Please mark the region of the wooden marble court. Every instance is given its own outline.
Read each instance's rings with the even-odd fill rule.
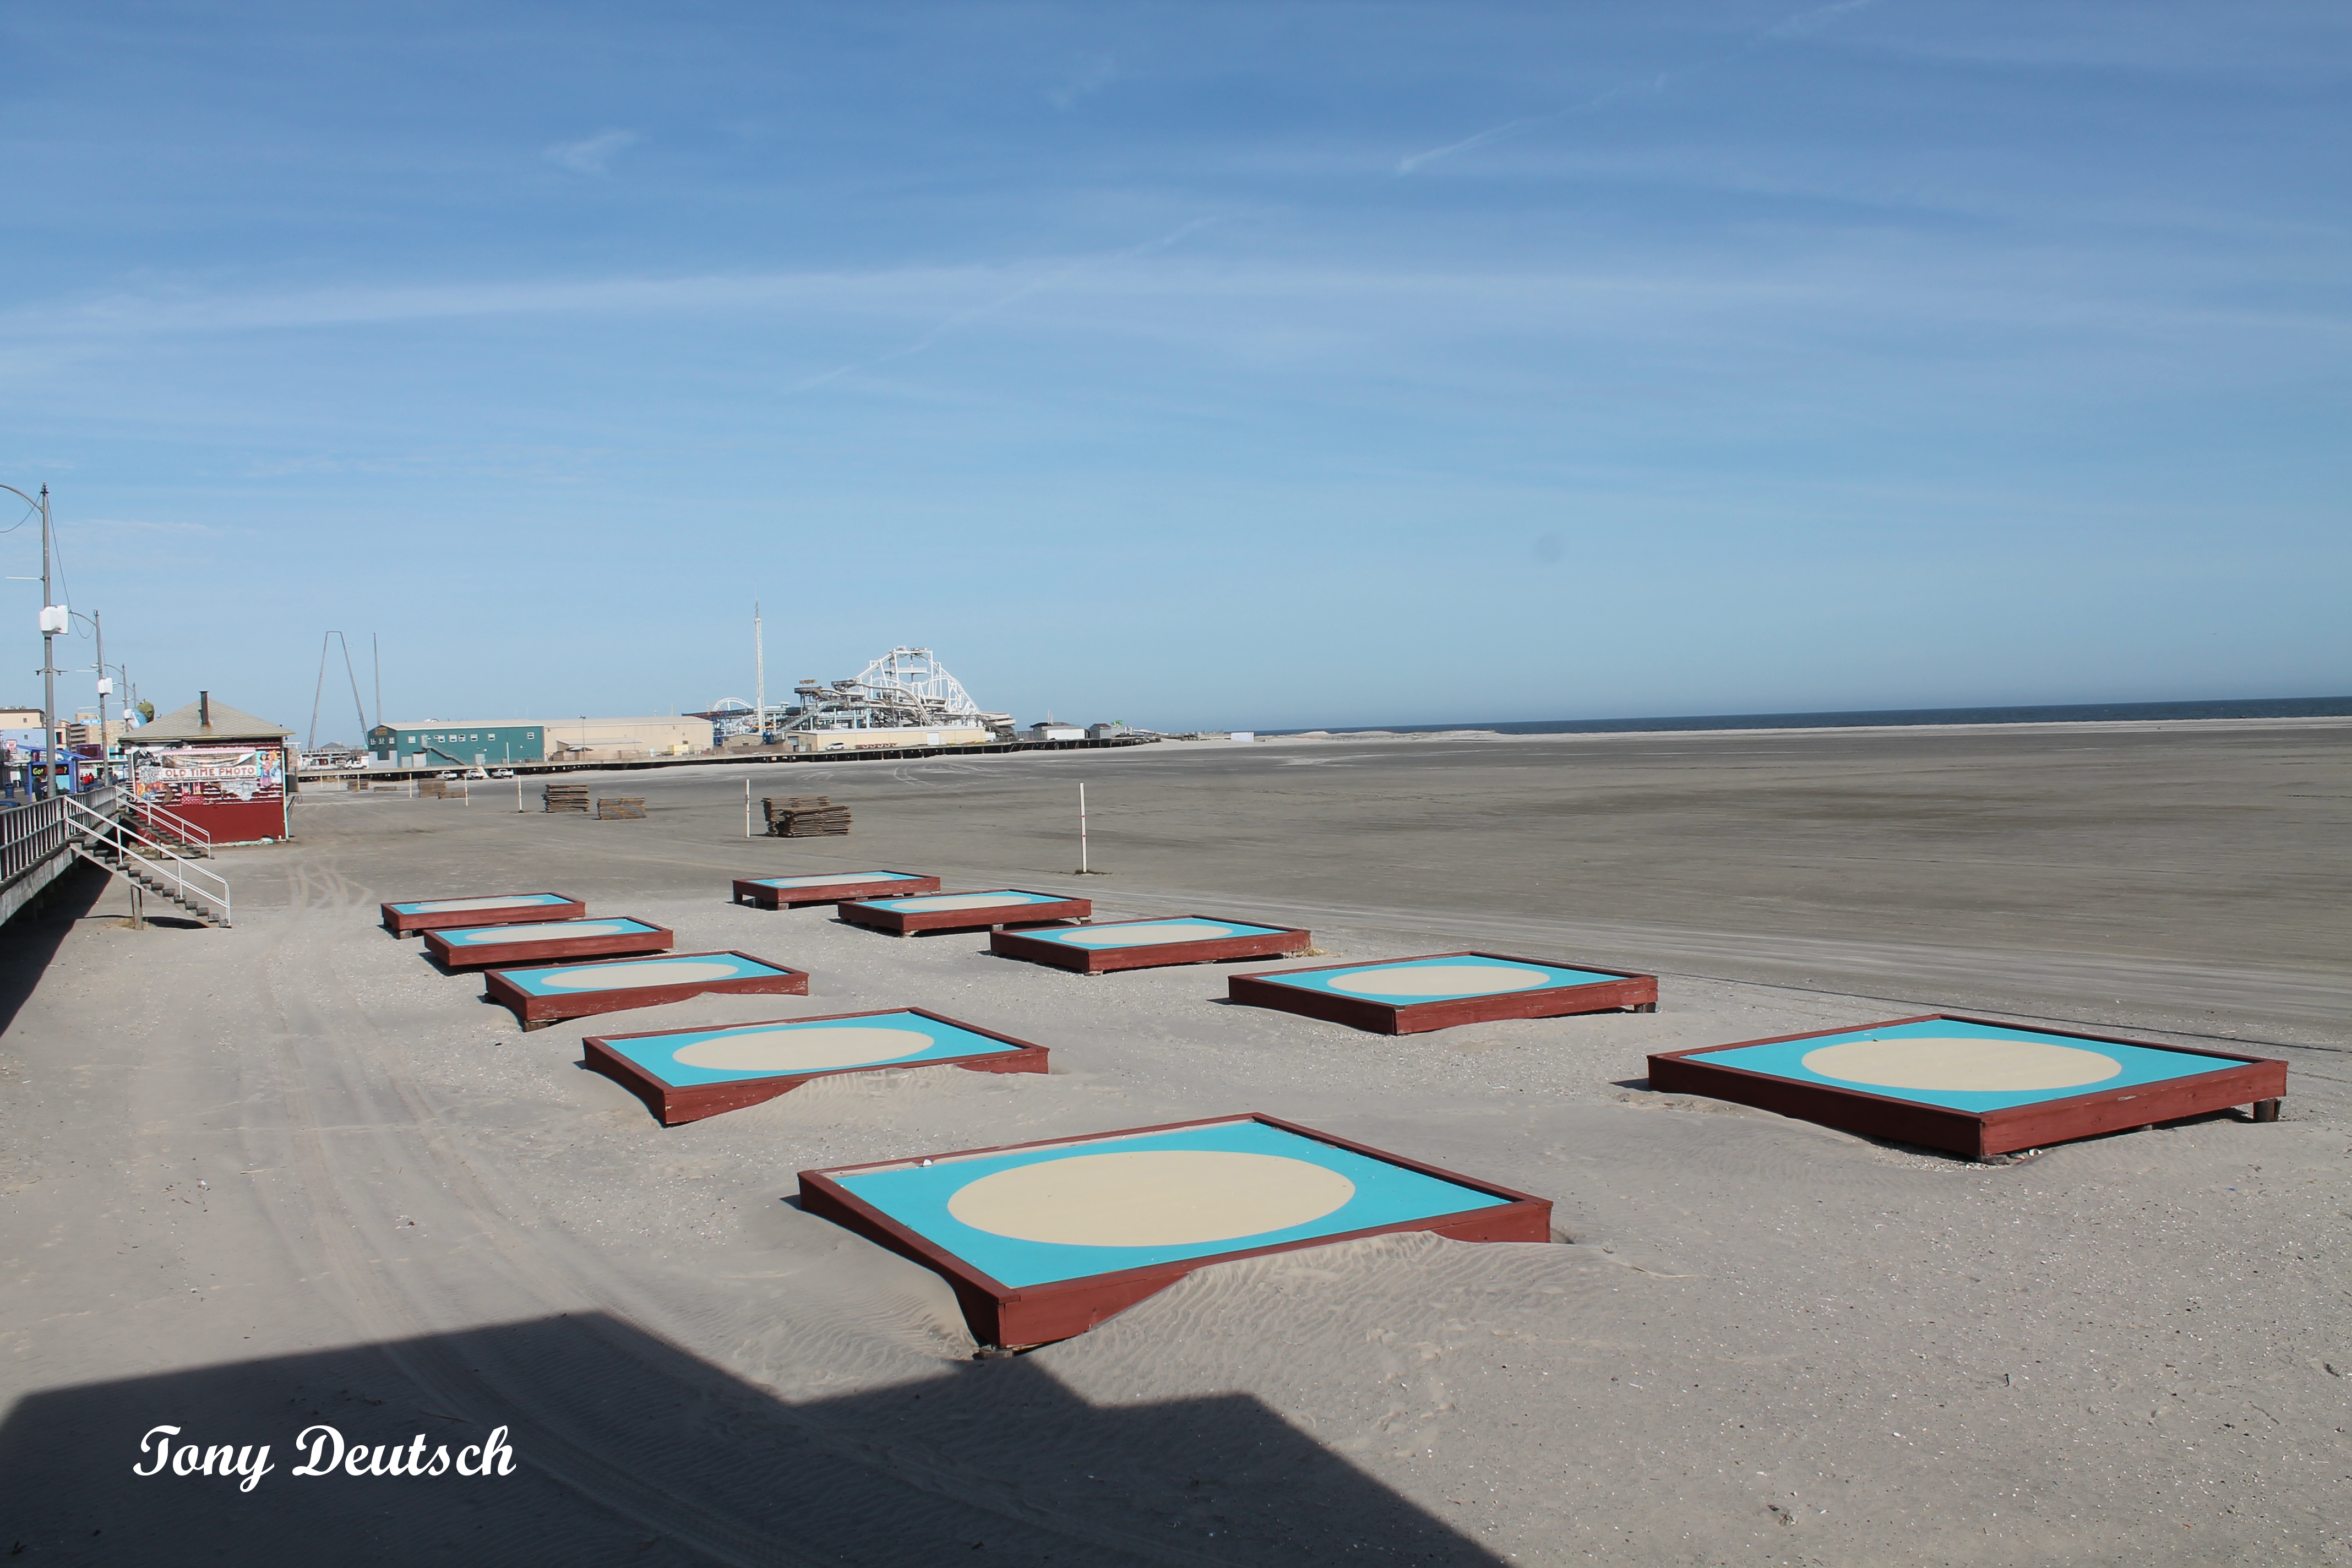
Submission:
[[[1303,929],[1261,925],[1195,915],[1095,922],[1081,926],[1019,930],[999,929],[991,932],[991,951],[1001,955],[1089,973],[1141,968],[1284,956],[1303,952],[1312,946],[1312,933]]]
[[[588,1037],[583,1042],[586,1063],[639,1096],[665,1125],[677,1125],[775,1098],[818,1078],[947,1065],[980,1072],[1046,1072],[1050,1055],[1042,1046],[918,1008],[902,1008],[785,1020],[765,1020],[718,1027]]]
[[[486,972],[486,995],[512,1010],[526,1030],[534,1030],[570,1018],[658,1005],[708,994],[743,995],[806,994],[809,978],[807,973],[739,952],[722,951]]]
[[[1423,1230],[1465,1242],[1541,1242],[1549,1238],[1550,1202],[1270,1117],[1250,1114],[800,1173],[801,1206],[938,1271],[954,1289],[973,1335],[982,1345],[1014,1347],[1079,1334],[1204,1265],[1404,1230]]]
[[[900,871],[878,869],[873,870],[733,879],[732,900],[765,909],[777,910],[891,895],[901,896],[936,892],[941,884],[938,877]]]
[[[551,891],[482,897],[382,903],[383,924],[396,935],[408,935],[428,928],[445,930],[475,926],[575,919],[585,915],[586,906],[582,900]]]
[[[1231,977],[1227,988],[1232,1001],[1286,1011],[1382,1034],[1417,1033],[1475,1023],[1611,1011],[1655,1011],[1658,984],[1653,975],[1593,968],[1571,968],[1541,961],[1480,952],[1458,952],[1256,973]]]
[[[985,930],[1003,925],[1029,925],[1090,919],[1093,904],[1087,899],[1020,889],[1006,889],[842,901],[837,907],[836,915],[844,921],[898,935],[910,935],[923,932]]]
[[[1874,1025],[1653,1055],[1649,1059],[1650,1085],[1660,1092],[1709,1095],[1851,1131],[1983,1158],[2245,1106],[2258,1121],[2274,1120],[2285,1088],[2287,1064],[2282,1060],[2058,1030],[2034,1029],[1956,1016],[1931,1015]]]
[[[508,964],[543,963],[589,957],[662,952],[675,945],[675,933],[667,928],[633,918],[610,917],[454,929],[429,928],[422,933],[425,948],[446,969],[457,970]]]

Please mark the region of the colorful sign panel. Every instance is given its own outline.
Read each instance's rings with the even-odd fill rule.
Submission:
[[[175,811],[190,805],[282,803],[285,789],[284,752],[277,747],[237,746],[218,748],[136,749],[131,755],[131,784],[141,800]]]

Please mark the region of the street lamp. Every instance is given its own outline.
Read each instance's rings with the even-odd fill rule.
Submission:
[[[108,772],[108,722],[106,710],[110,684],[105,674],[102,626],[98,612],[68,611],[69,616],[89,621],[92,626],[95,639],[96,662],[94,668],[98,674],[99,715],[100,719],[100,770],[101,773]]]
[[[113,695],[120,699],[123,722],[127,728],[130,714],[137,706],[135,681],[130,679],[125,664],[98,665],[100,696]],[[113,683],[118,677],[121,683],[119,687]]]
[[[41,521],[43,606],[39,622],[44,648],[44,740],[45,778],[39,797],[47,798],[55,794],[57,735],[56,731],[55,668],[52,656],[54,637],[68,629],[68,610],[51,603],[51,523],[48,486],[42,484],[37,500],[15,487],[0,484],[2,488],[37,509]]]
[[[104,737],[104,699],[110,695],[118,697],[125,739],[130,731],[129,718],[137,702],[135,684],[128,675],[127,666],[119,663],[110,666],[101,663],[97,666],[99,679],[97,683],[100,702],[102,751],[107,743]],[[121,681],[119,689],[113,681],[119,675]],[[110,763],[115,759],[109,752]]]

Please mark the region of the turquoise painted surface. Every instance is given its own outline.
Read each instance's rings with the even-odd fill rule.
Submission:
[[[1193,917],[1172,917],[1167,920],[1100,924],[1081,928],[1022,932],[1024,937],[1060,942],[1087,951],[1115,951],[1123,946],[1154,946],[1161,943],[1107,942],[1099,941],[1071,941],[1073,935],[1108,935],[1130,926],[1138,928],[1174,925],[1198,925],[1204,928],[1199,940],[1215,940],[1224,936],[1279,935],[1282,928],[1270,928],[1229,921],[1210,921]]]
[[[1001,896],[1005,906],[1031,903],[1061,902],[1076,895],[1043,895],[1006,889],[980,889],[970,893],[945,893],[920,895],[902,899],[858,900],[869,906],[900,911],[919,911],[936,907],[938,901],[985,895],[992,898]],[[973,912],[981,912],[980,907],[973,907]]]
[[[757,879],[757,884],[782,889],[853,883],[867,883],[896,879],[919,879],[913,874],[875,871]]]
[[[829,1029],[864,1026],[916,1032],[929,1036],[933,1046],[910,1055],[889,1055],[867,1063],[845,1063],[821,1070],[837,1071],[886,1062],[895,1066],[916,1066],[940,1059],[1009,1052],[1020,1048],[974,1032],[908,1013],[896,1013],[848,1019],[824,1019],[740,1028],[723,1028],[674,1033],[633,1039],[606,1039],[606,1046],[675,1088],[798,1075],[791,1073],[693,1067],[674,1060],[677,1052],[715,1040],[775,1035],[814,1028]]]
[[[2191,1052],[2094,1041],[2000,1026],[1948,1021],[1931,1021],[1708,1052],[1693,1059],[1763,1073],[1797,1081],[1860,1091],[1901,1100],[1968,1112],[1985,1112],[2185,1078],[2236,1065],[2226,1059]],[[2096,1052],[2118,1062],[2118,1072],[2099,1081],[2054,1089],[2011,1091],[1969,1091],[1897,1089],[1827,1077],[1804,1067],[1801,1058],[1811,1052],[1843,1043],[1906,1038],[1975,1038],[2030,1041]]]
[[[782,968],[724,953],[719,954],[674,954],[606,962],[625,963],[634,968],[644,965],[725,965],[728,973],[698,976],[701,981],[714,983],[721,980],[786,973]],[[543,968],[501,971],[507,980],[533,995],[575,995],[593,994],[593,989],[546,985],[547,976],[576,972],[589,965],[560,964]]]
[[[1563,968],[1539,963],[1501,960],[1472,955],[1367,963],[1310,973],[1267,973],[1254,978],[1359,999],[1400,1005],[1475,998],[1480,995],[1531,994],[1545,990],[1617,981],[1622,975]],[[1465,996],[1370,993],[1338,989],[1331,982],[1367,971],[1407,967],[1416,968],[1446,966],[1501,967],[1541,972],[1546,977],[1542,984],[1505,992],[1474,993]]]
[[[451,946],[483,946],[561,939],[648,932],[657,929],[632,919],[617,918],[457,929],[435,933]]]
[[[844,1188],[1004,1284],[1020,1287],[1325,1237],[1502,1205],[1506,1200],[1258,1123],[1246,1121],[1044,1148],[838,1178]],[[1070,1157],[1144,1150],[1203,1150],[1282,1156],[1301,1160],[1338,1172],[1355,1184],[1356,1194],[1336,1212],[1307,1224],[1212,1242],[1150,1247],[1076,1246],[1021,1240],[967,1226],[947,1211],[950,1200],[967,1184],[1000,1171]]]
[[[391,908],[396,912],[406,914],[445,911],[454,905],[475,905],[475,900],[446,900],[392,904]],[[572,901],[559,894],[515,896],[509,907],[520,908],[534,905],[562,904]]]

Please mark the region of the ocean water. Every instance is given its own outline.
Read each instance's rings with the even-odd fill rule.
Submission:
[[[2023,723],[2352,716],[2352,696],[2340,697],[1898,710],[1833,712],[1673,716],[1591,720],[1475,721],[1439,724],[1409,724],[1329,730],[1332,734],[1361,733],[1376,729],[1398,734],[1474,729],[1517,734],[1930,725],[1983,725]],[[1293,730],[1260,730],[1261,734],[1297,734],[1309,731]]]

